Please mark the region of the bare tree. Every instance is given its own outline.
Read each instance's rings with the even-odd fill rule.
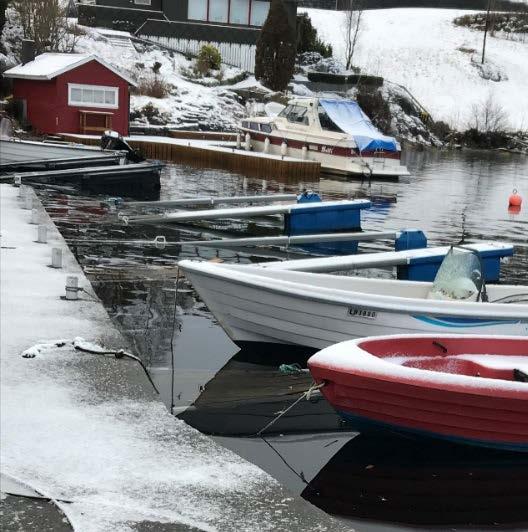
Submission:
[[[345,43],[345,59],[346,69],[349,70],[353,64],[353,60],[360,33],[363,14],[363,0],[345,0],[344,7],[345,18],[343,26],[343,35]]]
[[[502,106],[496,102],[491,92],[487,97],[478,104],[474,104],[471,109],[471,116],[469,126],[478,131],[484,133],[491,133],[502,132],[507,128],[508,120],[508,115]]]
[[[25,38],[35,41],[35,51],[39,54],[48,49],[56,51],[72,51],[74,47],[76,38],[75,32],[72,32],[67,19],[68,8],[68,4],[60,0],[13,0],[12,5],[19,20]]]

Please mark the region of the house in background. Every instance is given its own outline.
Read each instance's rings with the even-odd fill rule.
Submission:
[[[83,25],[105,27],[113,29],[129,31],[139,37],[162,45],[178,52],[195,55],[204,44],[213,43],[219,50],[224,62],[252,72],[254,68],[256,43],[262,26],[266,20],[270,5],[270,0],[95,0],[84,0],[79,6],[79,23]],[[290,24],[295,28],[296,24],[296,0],[283,0],[287,11]]]
[[[96,56],[85,54],[44,53],[29,61],[5,71],[3,75],[13,80],[13,96],[21,112],[23,121],[30,124],[33,130],[40,134],[75,133],[100,134],[107,129],[112,129],[124,135],[128,135],[129,121],[129,87],[135,83],[130,79]]]

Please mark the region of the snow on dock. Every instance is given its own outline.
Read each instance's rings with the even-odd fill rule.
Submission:
[[[17,188],[0,184],[1,236],[1,430],[2,434],[1,465],[3,473],[50,497],[71,502],[62,506],[76,531],[124,531],[161,523],[207,530],[295,531],[300,530],[342,530],[346,528],[310,505],[292,497],[274,480],[262,471],[170,415],[156,395],[140,366],[132,360],[87,353],[74,349],[73,340],[80,336],[86,340],[75,345],[103,345],[111,349],[127,348],[125,341],[112,325],[107,314],[62,238],[34,196],[41,224],[47,225],[47,243],[36,243],[37,227],[27,223],[35,214],[22,208]],[[67,276],[76,275],[83,290],[77,302],[63,299]],[[62,249],[63,269],[49,268],[52,247]]]

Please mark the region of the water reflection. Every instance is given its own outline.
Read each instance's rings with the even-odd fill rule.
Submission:
[[[344,445],[319,472],[303,491],[303,497],[331,514],[380,522],[396,522],[412,525],[448,526],[452,528],[469,527],[515,527],[526,530],[528,523],[528,456],[485,449],[479,449],[429,440],[415,440],[387,434],[361,434]]]

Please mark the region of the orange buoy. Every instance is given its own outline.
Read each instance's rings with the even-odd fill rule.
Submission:
[[[509,206],[516,207],[520,207],[522,204],[522,198],[518,193],[516,189],[514,189],[512,193],[509,197]]]

